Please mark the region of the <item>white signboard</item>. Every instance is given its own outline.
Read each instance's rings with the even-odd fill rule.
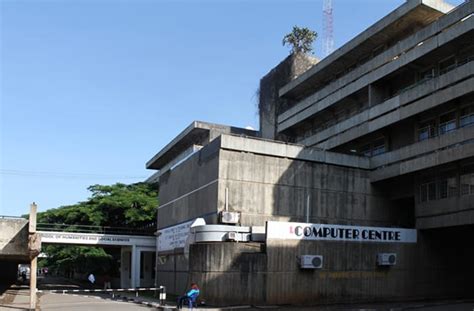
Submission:
[[[417,233],[416,229],[391,228],[385,227],[366,227],[342,225],[316,224],[288,222],[281,222],[267,221],[267,240],[272,239],[318,240],[333,241],[375,242],[384,243],[417,243]]]
[[[176,248],[184,248],[186,241],[190,231],[190,227],[194,220],[192,220],[187,222],[183,223],[160,230],[159,229],[158,242],[158,252],[172,250]]]
[[[42,243],[65,244],[92,245],[115,245],[120,246],[129,245],[154,246],[156,237],[140,236],[115,235],[101,234],[77,233],[71,232],[40,232]]]

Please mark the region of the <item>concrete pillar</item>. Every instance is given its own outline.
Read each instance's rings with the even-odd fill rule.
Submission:
[[[130,248],[128,247],[122,247],[121,250],[121,263],[120,268],[121,288],[127,288],[131,287],[129,273],[130,275]]]
[[[140,254],[140,249],[133,245],[132,248],[132,253],[130,266],[131,268],[131,284],[130,284],[132,288],[139,287],[140,285]]]

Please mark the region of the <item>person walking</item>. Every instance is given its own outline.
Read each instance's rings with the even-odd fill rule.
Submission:
[[[197,297],[198,297],[200,293],[200,289],[198,287],[196,283],[191,283],[191,287],[189,291],[183,296],[179,296],[177,304],[177,309],[182,309],[182,306],[185,300],[188,302],[189,309],[192,309],[196,303]]]
[[[93,288],[94,288],[95,281],[95,277],[93,273],[90,273],[88,276],[88,280],[90,283],[90,287]]]

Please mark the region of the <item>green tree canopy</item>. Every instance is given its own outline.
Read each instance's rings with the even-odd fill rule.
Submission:
[[[155,220],[158,201],[156,186],[146,183],[139,183],[128,185],[117,183],[113,185],[93,185],[87,188],[92,192],[91,197],[86,201],[75,204],[48,210],[44,212],[38,213],[38,223],[61,224],[105,226],[136,228],[141,227]]]
[[[314,41],[315,41],[317,37],[317,33],[305,27],[301,28],[297,26],[294,26],[291,33],[284,36],[282,43],[284,45],[291,45],[291,53],[293,54],[301,52],[306,53],[311,52],[313,49],[312,45]]]
[[[54,227],[56,224],[67,225],[60,228],[70,231],[76,231],[77,226],[125,227],[131,229],[142,229],[156,220],[156,209],[158,205],[157,186],[146,183],[137,183],[129,185],[118,183],[112,185],[93,185],[87,188],[93,194],[85,201],[72,205],[64,206],[38,213],[37,218],[38,223],[48,224]],[[89,272],[102,273],[113,273],[118,270],[117,262],[110,253],[111,249],[104,249],[100,247],[47,245],[42,250],[48,257],[39,261],[39,267],[48,267],[61,274],[70,276],[76,272],[83,273]],[[154,225],[149,231],[157,230]]]

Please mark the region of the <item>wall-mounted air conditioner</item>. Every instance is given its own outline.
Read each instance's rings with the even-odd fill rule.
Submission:
[[[226,224],[238,224],[240,221],[240,213],[238,212],[234,212],[222,211],[220,214],[220,222]]]
[[[377,265],[382,266],[389,266],[396,265],[397,257],[396,253],[381,253],[377,254]]]
[[[323,256],[319,255],[301,255],[299,259],[299,264],[301,269],[321,269],[323,266]]]

